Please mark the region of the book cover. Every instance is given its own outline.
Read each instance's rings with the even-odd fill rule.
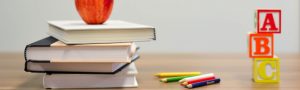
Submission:
[[[122,21],[114,20],[110,20],[112,21],[108,21],[103,24],[99,25],[90,25],[86,24],[82,21],[50,21],[48,22],[49,26],[49,29],[48,34],[54,37],[67,44],[71,44],[96,43],[112,43],[129,42],[148,41],[155,40],[156,38],[155,32],[155,28],[151,26],[144,25],[138,24]]]

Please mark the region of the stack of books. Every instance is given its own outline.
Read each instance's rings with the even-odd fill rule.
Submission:
[[[30,44],[26,46],[24,53],[25,59],[25,72],[42,73],[46,73],[43,79],[43,84],[45,88],[100,88],[123,87],[137,87],[138,85],[136,78],[138,72],[134,63],[140,56],[138,54],[139,47],[134,44],[134,42],[143,41],[150,41],[156,39],[154,27],[121,21],[107,21],[106,23],[99,25],[88,25],[81,21],[49,21],[49,31],[48,33],[50,36]]]

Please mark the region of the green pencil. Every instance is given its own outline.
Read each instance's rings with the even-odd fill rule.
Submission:
[[[169,82],[176,82],[180,80],[188,77],[193,77],[191,76],[180,76],[176,77],[164,78],[159,81],[164,82],[166,83]]]

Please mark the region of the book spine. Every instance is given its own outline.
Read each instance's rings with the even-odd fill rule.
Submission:
[[[28,60],[27,57],[27,50],[29,46],[30,45],[26,45],[25,49],[24,50],[24,57],[25,61],[24,70],[25,72],[29,72],[27,66],[28,65],[27,60]]]
[[[153,32],[154,36],[153,40],[156,40],[156,30],[157,29],[153,28]]]
[[[51,47],[51,44],[57,41],[58,40],[54,38],[50,36],[45,38],[32,43],[25,46],[24,53],[24,57],[25,61],[24,70],[26,72],[33,72],[29,70],[28,71],[27,65],[28,67],[28,62],[31,61],[35,61],[33,60],[28,60],[27,54],[29,54],[27,52],[30,47]]]

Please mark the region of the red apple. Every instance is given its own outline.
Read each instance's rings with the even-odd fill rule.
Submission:
[[[83,20],[88,24],[103,24],[109,17],[112,11],[113,5],[114,0],[75,0],[76,7],[77,11]]]

